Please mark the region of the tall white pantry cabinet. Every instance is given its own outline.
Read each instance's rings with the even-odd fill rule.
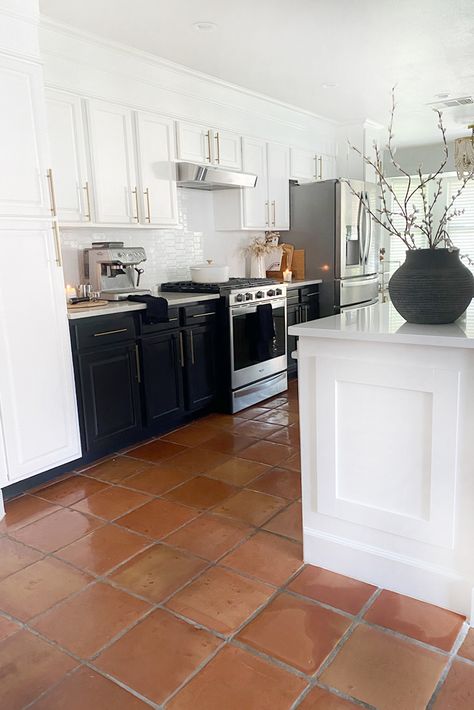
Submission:
[[[0,119],[0,246],[5,266],[0,281],[0,488],[81,457],[81,451],[59,238],[54,211],[54,197],[48,177],[48,151],[42,70],[38,53],[38,0],[0,0],[0,95],[4,98]],[[0,518],[4,514],[0,496]]]

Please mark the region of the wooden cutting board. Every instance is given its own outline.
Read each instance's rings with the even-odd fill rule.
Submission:
[[[92,308],[108,305],[110,301],[102,300],[97,300],[95,301],[86,301],[75,304],[68,304],[67,308],[72,311],[77,310]]]

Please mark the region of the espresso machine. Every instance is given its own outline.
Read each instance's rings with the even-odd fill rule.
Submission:
[[[93,291],[99,291],[101,298],[110,301],[126,300],[129,295],[140,295],[152,293],[149,289],[140,288],[140,279],[144,269],[137,266],[147,260],[144,247],[125,247],[123,242],[101,242],[92,244],[92,247],[84,250],[84,275],[90,281]]]

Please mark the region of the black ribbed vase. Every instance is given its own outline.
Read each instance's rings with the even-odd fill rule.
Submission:
[[[471,272],[459,259],[459,250],[438,249],[424,249],[410,250],[406,252],[406,260],[394,273],[389,282],[389,292],[393,305],[407,322],[422,324],[441,324],[452,323],[464,313],[474,294],[474,278]]]

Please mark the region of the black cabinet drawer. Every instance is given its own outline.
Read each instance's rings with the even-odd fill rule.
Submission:
[[[168,310],[169,321],[164,323],[152,324],[146,324],[143,319],[143,312],[139,312],[140,326],[142,335],[155,334],[179,328],[179,311],[178,307],[170,307]]]
[[[218,300],[211,300],[194,305],[185,306],[181,308],[182,326],[194,326],[214,322],[217,316]]]
[[[71,325],[73,348],[80,350],[99,347],[135,339],[136,335],[135,319],[133,314],[118,314],[109,316],[100,316],[74,320]]]

